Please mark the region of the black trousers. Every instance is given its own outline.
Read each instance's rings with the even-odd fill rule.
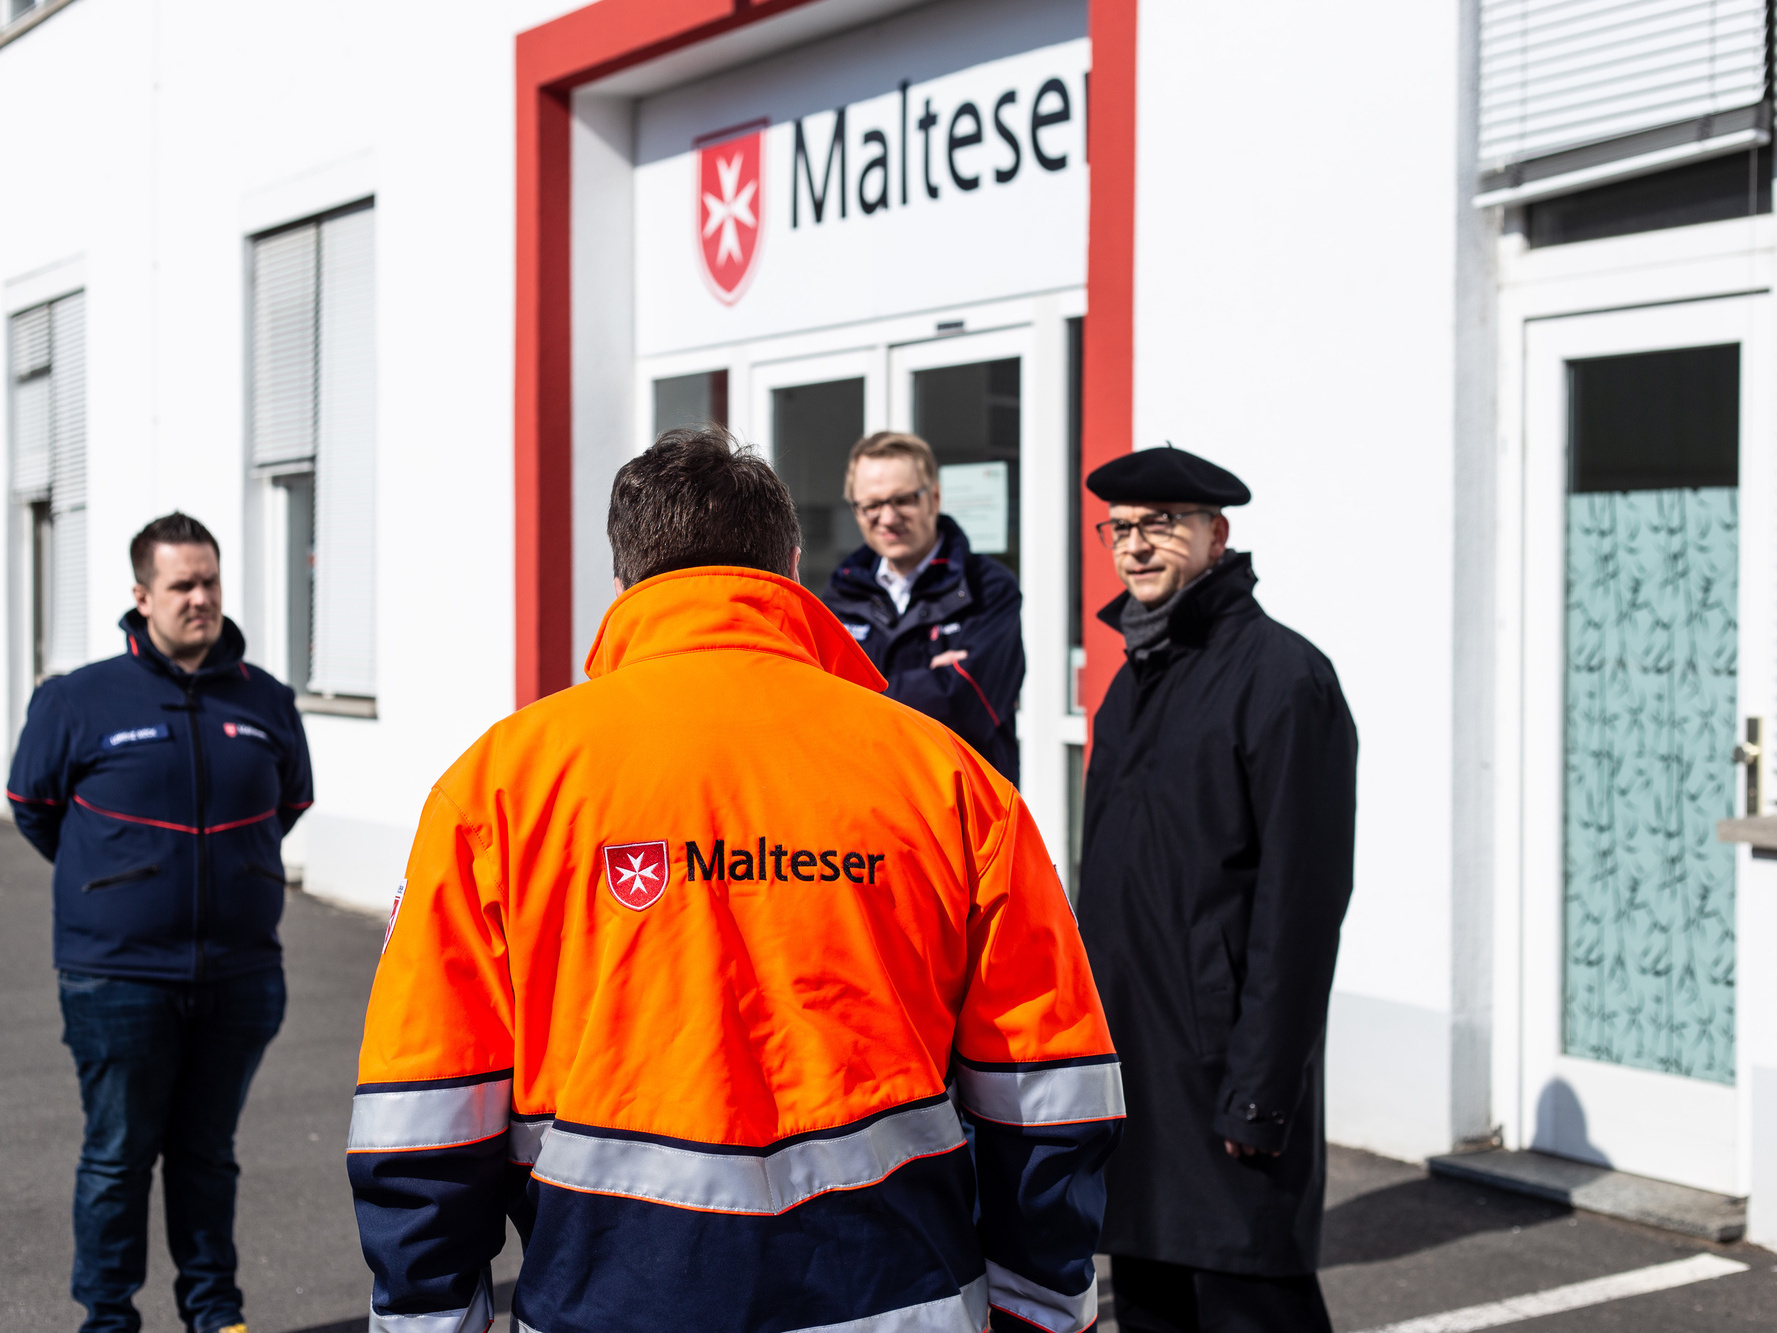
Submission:
[[[1331,1326],[1316,1275],[1262,1277],[1216,1272],[1156,1261],[1112,1255],[1111,1264],[1116,1316],[1120,1333],[1331,1333]]]

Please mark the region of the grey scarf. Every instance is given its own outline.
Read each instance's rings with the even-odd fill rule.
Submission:
[[[1137,660],[1143,659],[1168,641],[1171,616],[1186,595],[1225,560],[1229,553],[1225,551],[1222,557],[1164,601],[1152,607],[1145,606],[1132,596],[1126,602],[1120,616],[1120,626],[1129,654]]]
[[[1142,659],[1168,640],[1171,615],[1192,585],[1188,584],[1161,603],[1148,608],[1131,595],[1120,614],[1120,628],[1124,636],[1127,650],[1133,658]]]

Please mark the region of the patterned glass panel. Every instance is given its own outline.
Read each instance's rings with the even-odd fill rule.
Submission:
[[[1724,1083],[1734,1082],[1735,964],[1733,847],[1715,841],[1715,821],[1735,814],[1737,619],[1737,491],[1736,487],[1580,493],[1567,498],[1564,1048],[1567,1054]]]

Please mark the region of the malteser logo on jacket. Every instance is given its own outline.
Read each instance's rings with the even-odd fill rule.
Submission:
[[[623,845],[608,845],[603,849],[608,884],[613,895],[625,907],[639,911],[651,906],[662,894],[668,880],[669,866],[667,844],[663,840]]]
[[[697,219],[704,273],[717,297],[728,304],[739,298],[752,271],[759,244],[762,222],[762,129],[742,125],[706,137],[699,148]],[[737,133],[750,128],[752,133]]]

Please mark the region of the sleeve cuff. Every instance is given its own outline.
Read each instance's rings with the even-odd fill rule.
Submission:
[[[1281,1152],[1288,1144],[1291,1116],[1285,1110],[1268,1107],[1251,1097],[1238,1094],[1231,1098],[1213,1122],[1213,1130],[1219,1137],[1267,1152]]]

